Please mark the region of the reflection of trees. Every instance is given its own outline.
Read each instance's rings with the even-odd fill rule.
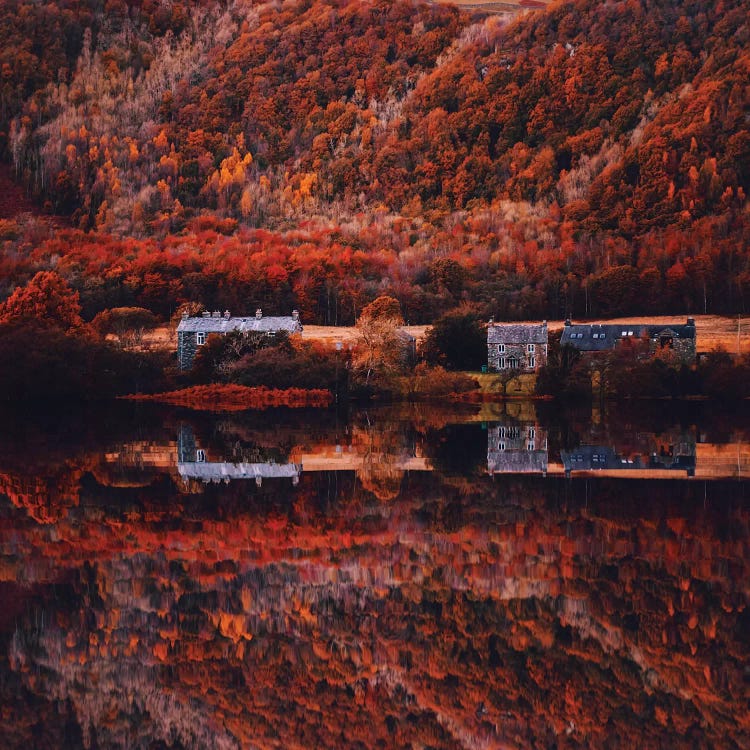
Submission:
[[[469,476],[484,473],[486,469],[487,455],[487,442],[486,433],[477,422],[473,424],[455,424],[449,425],[437,434],[432,434],[426,444],[427,453],[436,471],[449,475],[462,475]]]
[[[399,495],[404,472],[398,465],[414,453],[414,445],[407,431],[403,429],[403,425],[386,420],[371,422],[359,423],[352,429],[352,443],[362,456],[362,464],[357,474],[364,488],[370,491],[381,501],[391,500]]]
[[[313,503],[288,507],[238,501],[232,513],[207,506],[184,527],[179,509],[128,513],[103,525],[100,511],[54,527],[37,525],[0,529],[0,552],[15,549],[17,570],[67,572],[71,589],[49,587],[19,619],[10,643],[12,674],[0,683],[0,695],[20,687],[50,702],[68,704],[90,747],[143,747],[158,742],[185,747],[292,747],[304,737],[307,746],[368,748],[402,746],[462,747],[473,737],[497,747],[511,731],[520,747],[555,746],[572,721],[571,744],[595,748],[744,746],[750,736],[743,700],[750,523],[742,486],[726,484],[704,506],[703,490],[685,482],[664,499],[636,483],[623,503],[618,482],[592,482],[587,507],[575,483],[546,484],[533,478],[475,482],[468,498],[429,475],[403,489],[399,503],[373,507],[365,519],[356,486],[342,482],[336,501],[322,510]]]

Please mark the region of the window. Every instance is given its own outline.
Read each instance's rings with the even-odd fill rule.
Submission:
[[[506,365],[504,357],[500,357],[498,361],[498,369],[505,369]]]
[[[535,351],[535,344],[528,344],[527,347],[527,352],[530,353],[534,353]]]
[[[499,344],[498,347],[498,353],[503,354],[505,353],[505,344]]]
[[[516,357],[512,356],[508,359],[508,368],[511,369],[517,369],[519,366],[519,361]]]
[[[200,346],[201,345],[205,344],[206,336],[205,332],[198,332],[196,335],[196,344]]]
[[[196,462],[204,462],[206,461],[206,457],[205,452],[203,449],[197,449],[196,452]]]
[[[534,368],[535,366],[535,356],[531,355],[528,360],[528,364],[529,368]]]

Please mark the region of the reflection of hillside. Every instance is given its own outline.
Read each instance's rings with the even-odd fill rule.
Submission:
[[[705,503],[685,485],[683,495],[654,502],[654,483],[631,483],[628,504],[619,499],[619,483],[589,484],[586,506],[581,484],[530,478],[478,482],[469,500],[426,475],[402,488],[398,503],[378,504],[342,474],[333,488],[325,475],[304,478],[292,504],[269,505],[229,486],[222,512],[190,512],[178,505],[105,517],[87,502],[53,528],[28,521],[0,528],[2,577],[55,581],[61,569],[77,571],[76,599],[64,608],[52,591],[38,614],[19,627],[11,645],[11,666],[27,689],[55,701],[71,701],[79,723],[95,734],[99,747],[139,747],[149,737],[189,747],[405,747],[411,743],[443,748],[478,746],[684,747],[742,745],[750,741],[750,723],[744,710],[750,517],[740,489],[725,483]]]

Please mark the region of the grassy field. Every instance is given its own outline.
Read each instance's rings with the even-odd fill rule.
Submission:
[[[738,353],[738,317],[731,318],[709,315],[695,316],[697,335],[697,352],[706,352],[718,347],[722,347],[732,354]],[[333,346],[339,340],[347,348],[355,343],[357,336],[357,329],[353,326],[325,326],[305,325],[302,338],[308,340],[315,340],[328,343]],[[657,325],[684,324],[687,316],[673,316],[641,317],[635,316],[623,318],[590,320],[585,322],[618,324],[643,323]],[[160,327],[144,337],[144,347],[156,349],[176,348],[176,336],[166,327]],[[750,353],[750,316],[739,320],[739,352]],[[424,336],[429,327],[425,325],[404,327],[419,342]],[[549,323],[549,331],[560,331],[564,325],[563,321],[553,321]],[[540,321],[527,321],[537,323]]]
[[[750,353],[750,317],[739,318],[739,340],[738,336],[738,317],[729,318],[711,315],[695,315],[696,324],[697,352],[706,352],[716,348],[721,347],[732,353]],[[665,325],[685,324],[687,316],[668,316],[646,317],[634,316],[629,317],[610,319],[597,319],[585,322],[614,324],[643,323],[651,325]],[[549,323],[549,330],[561,330],[564,324],[561,320]]]
[[[698,352],[705,352],[721,346],[731,353],[738,353],[738,319],[711,315],[694,316],[696,321],[697,347]],[[330,342],[341,341],[346,345],[355,342],[357,335],[355,327],[312,326],[304,327],[303,338]],[[644,317],[634,316],[611,319],[595,319],[585,322],[614,324],[643,323],[654,325],[669,325],[684,324],[687,316],[668,316]],[[740,333],[739,342],[741,353],[750,353],[750,316],[739,320]],[[407,326],[406,330],[418,340],[423,338],[429,326]],[[550,332],[563,329],[564,321],[552,321],[548,323]],[[535,323],[540,321],[527,321]]]

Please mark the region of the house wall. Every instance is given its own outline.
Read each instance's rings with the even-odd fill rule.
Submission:
[[[505,352],[500,354],[500,348],[501,344],[488,344],[488,369],[492,371],[500,371],[500,359],[505,359],[507,368],[507,361],[510,357],[514,357],[520,361],[521,365],[518,372],[534,372],[546,364],[547,354],[547,345],[539,343],[535,344],[535,351],[532,355],[527,351],[528,344],[509,343],[505,343]],[[528,365],[530,355],[535,357],[535,363],[533,368]]]
[[[180,369],[190,369],[193,364],[193,360],[197,351],[196,332],[178,332],[178,357]]]
[[[672,349],[680,358],[684,362],[688,364],[695,362],[696,358],[696,338],[673,338],[672,343]],[[658,337],[656,341],[650,339],[649,346],[649,354],[654,355],[660,348],[660,342]]]

